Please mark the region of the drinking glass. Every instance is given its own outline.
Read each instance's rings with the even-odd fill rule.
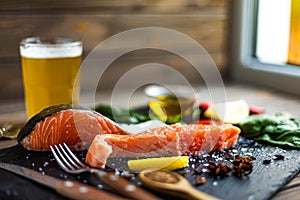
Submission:
[[[53,105],[64,104],[79,104],[80,90],[80,80],[79,72],[82,56],[83,46],[81,41],[68,38],[55,38],[51,39],[39,37],[24,38],[20,43],[20,52],[22,64],[22,73],[24,86],[26,110],[29,118],[33,116],[45,108]]]

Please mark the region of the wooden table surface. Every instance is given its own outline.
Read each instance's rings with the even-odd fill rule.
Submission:
[[[293,95],[271,90],[269,89],[250,86],[238,84],[227,84],[225,88],[226,98],[228,100],[232,100],[245,99],[249,104],[259,106],[265,108],[267,113],[288,112],[299,118],[300,114],[299,107],[300,109],[300,101],[299,97]],[[296,200],[300,199],[300,175],[298,175],[289,183],[278,193],[271,199],[276,200]],[[6,121],[22,121],[26,120],[26,116],[24,111],[10,112],[12,111],[0,114],[0,123]],[[134,96],[132,101],[131,106],[136,106],[147,103],[147,98],[142,94],[138,94]],[[209,90],[210,89],[202,88],[200,90],[200,101],[205,101],[210,99]],[[0,148],[3,148],[17,144],[15,140],[0,140]],[[101,103],[106,103],[111,100],[108,92],[104,98],[102,93],[101,95]],[[224,92],[224,88],[217,88],[214,91]],[[0,105],[0,111],[5,109],[5,105]],[[124,94],[120,94],[120,96],[125,96],[127,91],[124,91]],[[82,100],[86,103],[88,102],[87,98]],[[123,102],[118,102],[121,107]],[[124,98],[120,98],[119,97],[120,101],[124,100]]]

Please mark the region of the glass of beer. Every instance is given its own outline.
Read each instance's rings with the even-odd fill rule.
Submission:
[[[38,37],[24,38],[20,43],[20,53],[22,61],[22,73],[24,86],[26,110],[29,118],[38,113],[45,108],[53,105],[64,104],[79,104],[80,91],[79,72],[83,48],[81,41],[67,38],[59,38],[49,39]]]

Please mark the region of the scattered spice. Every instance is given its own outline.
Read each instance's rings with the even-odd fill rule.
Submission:
[[[283,155],[279,154],[275,154],[272,158],[274,160],[284,160],[285,157]],[[270,159],[265,159],[265,161],[264,159],[262,163],[265,164],[269,164],[273,161]]]
[[[204,177],[199,177],[201,178],[197,178],[196,181],[196,185],[199,186],[197,185],[202,185],[206,183],[206,178]]]
[[[263,159],[263,164],[270,164],[271,163],[271,159],[265,159],[264,161]]]
[[[253,165],[252,160],[255,159],[251,156],[247,157],[236,156],[232,163],[234,165],[233,168],[233,175],[237,176],[238,177],[242,177],[243,175],[247,176],[248,175],[252,172],[253,168]]]
[[[275,154],[273,158],[273,160],[284,160],[284,156],[280,154]]]
[[[207,165],[208,168],[210,173],[215,175],[218,176],[223,177],[227,176],[231,171],[232,173],[232,174],[238,177],[246,176],[250,174],[251,173],[253,169],[253,165],[252,160],[253,160],[257,159],[253,156],[243,157],[239,155],[235,155],[234,157],[232,156],[227,156],[228,159],[232,160],[231,162],[233,166],[228,165],[221,163],[219,163],[209,162]]]
[[[225,177],[228,173],[232,171],[232,168],[230,166],[220,163],[209,162],[209,164],[208,168],[212,174],[222,177]]]

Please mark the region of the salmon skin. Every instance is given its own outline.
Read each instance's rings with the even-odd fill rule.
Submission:
[[[115,123],[106,117],[92,110],[82,106],[76,106],[68,104],[59,105],[48,107],[30,119],[20,131],[17,140],[25,149],[39,151],[50,150],[50,145],[65,143],[73,150],[84,150],[86,145],[90,144],[95,136],[99,134],[129,134],[123,130]]]
[[[207,153],[216,150],[221,150],[226,149],[235,145],[237,141],[240,131],[240,129],[230,124],[214,125],[210,125],[192,124],[188,125],[178,124],[174,124],[148,130],[137,134],[127,135],[115,135],[111,134],[101,135],[97,135],[92,142],[88,150],[86,157],[86,162],[93,167],[104,167],[108,158],[111,157],[132,157],[136,158],[141,157],[156,157],[169,156],[192,155],[197,155]]]

